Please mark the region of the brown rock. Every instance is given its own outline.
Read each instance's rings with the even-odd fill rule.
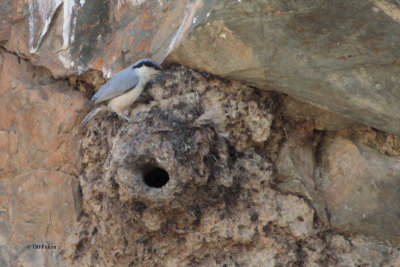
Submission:
[[[35,0],[23,4],[19,1],[13,0],[0,4],[2,19],[0,23],[0,41],[4,40],[6,49],[27,58],[36,65],[43,66],[51,70],[52,74],[57,77],[80,74],[84,71],[91,69],[102,70],[104,75],[108,77],[143,57],[153,57],[161,62],[175,45],[180,43],[186,36],[189,31],[204,19],[213,2],[193,1],[186,0],[169,2],[135,1],[106,2],[100,1],[47,1]]]
[[[281,116],[285,118],[285,121],[295,120],[291,123],[307,122],[313,124],[313,129],[318,130],[326,130],[331,131],[342,130],[347,129],[353,127],[359,127],[362,125],[357,122],[342,116],[339,114],[333,113],[328,111],[312,105],[306,104],[304,102],[292,97],[284,97],[280,107]]]
[[[11,235],[10,240],[21,246],[31,243],[39,242],[44,240],[59,247],[62,243],[67,226],[72,224],[77,219],[71,214],[74,214],[74,204],[72,196],[72,184],[73,176],[54,171],[48,171],[43,169],[39,169],[31,172],[24,173],[16,177],[12,189],[12,204],[10,213]],[[64,191],[64,194],[59,193]]]
[[[84,98],[72,90],[66,80],[54,80],[53,76],[69,76],[70,83],[86,93],[104,84],[103,74],[107,77],[141,57],[150,56],[160,61],[172,51],[170,59],[262,87],[284,91],[349,117],[393,132],[397,132],[396,75],[392,38],[398,30],[394,3],[335,3],[327,10],[324,1],[311,8],[303,3],[268,3],[261,1],[241,1],[226,3],[215,1],[121,1],[115,2],[35,1],[0,2],[0,45],[38,65],[46,66],[52,73],[0,50],[0,266],[55,266],[64,264],[58,254],[62,248],[65,257],[76,265],[109,266],[148,265],[189,266],[253,265],[308,266],[397,265],[400,254],[391,246],[373,239],[388,240],[398,245],[397,173],[400,142],[398,137],[368,128],[347,130],[358,123],[290,98],[179,68],[172,69],[178,78],[151,86],[130,112],[130,116],[138,118],[137,124],[128,124],[107,113],[91,122],[86,135],[77,137],[77,127]],[[63,244],[53,253],[26,249],[25,242],[37,239]],[[169,172],[169,179],[164,186],[158,184],[159,170],[143,179],[158,166]],[[82,215],[66,241],[65,232],[75,218],[75,211]],[[81,169],[82,196],[73,181]],[[342,55],[355,46],[360,55]],[[78,151],[79,143],[82,150],[82,167]],[[341,41],[337,46],[332,40],[339,36]],[[91,68],[100,70],[76,74]],[[361,234],[368,235],[371,239],[360,238]],[[83,214],[79,207],[83,197]],[[284,42],[276,47],[276,39]],[[72,207],[73,194],[77,205]],[[325,232],[330,225],[334,231]]]
[[[7,138],[4,132],[1,139],[8,143],[8,161],[3,160],[7,166],[18,173],[25,172],[32,168],[42,167],[47,169],[68,171],[77,175],[79,158],[73,147],[78,147],[78,140],[74,137],[77,133],[76,126],[80,118],[79,113],[85,101],[80,93],[68,90],[68,86],[64,81],[57,82],[53,80],[48,72],[42,69],[38,69],[23,61],[19,61],[16,56],[4,52],[1,54],[3,63],[0,73],[2,80],[0,87],[1,96],[0,105],[7,107],[2,116],[6,119],[1,122],[2,129],[7,129]],[[35,78],[36,74],[41,78]],[[4,150],[0,148],[0,152]]]
[[[0,177],[13,173],[15,170],[15,157],[17,146],[17,142],[16,135],[14,132],[10,131],[6,131],[2,130],[4,131],[0,131]]]
[[[400,108],[398,104],[399,66],[399,26],[399,8],[396,0],[364,2],[340,1],[333,3],[326,0],[293,2],[289,4],[285,1],[238,1],[224,2],[212,0],[148,1],[127,1],[105,2],[100,0],[84,1],[51,1],[33,0],[28,2],[11,0],[0,3],[0,45],[40,66],[45,66],[57,77],[75,76],[91,69],[101,70],[106,78],[143,57],[151,57],[161,62],[166,58],[168,62],[172,62],[232,79],[245,81],[260,88],[277,90],[299,98],[357,121],[391,133],[400,134]],[[315,122],[326,128],[324,120]]]
[[[321,222],[327,227],[329,226],[329,221],[324,199],[324,196],[322,195],[318,179],[316,155],[318,150],[318,136],[313,134],[309,129],[305,128],[306,129],[295,129],[289,132],[287,142],[283,144],[276,160],[276,165],[278,173],[277,180],[276,180],[278,189],[282,192],[300,195],[306,199],[310,200]],[[294,118],[298,118],[298,113],[293,113]]]
[[[325,227],[330,227],[341,233],[352,234],[363,234],[394,243],[399,244],[398,233],[399,226],[397,222],[398,207],[394,204],[399,201],[396,192],[399,186],[397,182],[399,169],[399,137],[377,131],[367,127],[361,128],[352,128],[340,131],[316,132],[310,130],[309,122],[299,119],[298,113],[294,117],[285,117],[297,126],[287,126],[288,131],[287,140],[281,149],[276,160],[278,175],[275,181],[278,189],[283,192],[299,195],[309,200],[320,220]]]
[[[79,161],[77,131],[76,127],[80,117],[79,113],[85,101],[81,94],[70,90],[65,81],[55,81],[48,71],[36,67],[12,54],[0,49],[0,164],[0,176],[1,180],[0,203],[1,210],[0,225],[0,266],[65,266],[59,255],[65,238],[65,234],[77,217],[74,206],[73,189],[76,185],[76,175],[79,169]],[[28,248],[32,244],[56,245],[55,249],[48,250]]]
[[[400,54],[392,36],[400,36],[399,23],[399,4],[394,1],[380,1],[368,2],[340,1],[333,3],[329,1],[296,1],[289,4],[285,1],[259,1],[234,1],[226,2],[216,1],[204,22],[192,30],[186,39],[168,55],[167,61],[183,64],[191,68],[219,75],[226,78],[244,81],[259,88],[277,90],[316,105],[332,112],[336,112],[354,120],[391,133],[400,134],[400,106],[397,100],[400,96],[398,89],[400,81],[398,58]]]
[[[398,182],[400,167],[398,158],[385,155],[367,146],[358,140],[353,141],[343,136],[329,135],[324,139],[321,158],[322,169],[321,178],[322,190],[330,217],[331,226],[340,232],[351,233],[362,233],[373,236],[382,240],[387,240],[398,244],[400,240],[398,239],[400,226],[397,222],[399,210],[396,204],[399,200],[397,192],[399,186]]]

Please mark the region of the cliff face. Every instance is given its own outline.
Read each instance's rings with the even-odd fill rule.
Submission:
[[[399,244],[400,152],[399,123],[399,39],[399,6],[397,1],[260,1],[69,1],[9,1],[0,2],[0,266],[349,266],[400,266]],[[144,56],[185,66],[165,64],[176,77],[154,81],[127,112],[138,121],[129,124],[110,113],[101,113],[84,128],[77,127],[87,111],[85,105],[88,97],[116,72]],[[35,248],[31,244],[56,246],[47,249]],[[304,100],[324,108],[308,105]]]
[[[35,250],[27,248],[31,243],[56,245],[58,251],[65,239],[65,235],[67,231],[77,219],[75,212],[73,194],[78,188],[78,180],[80,156],[77,149],[79,142],[77,125],[79,117],[79,111],[86,102],[81,93],[71,90],[66,80],[55,80],[47,70],[33,65],[0,48],[0,184],[1,206],[0,225],[1,247],[0,266],[56,266],[59,262],[59,256],[48,251]]]
[[[395,100],[400,98],[399,88],[400,80],[399,70],[400,40],[400,6],[397,0],[355,1],[330,1],[326,0],[278,1],[265,0],[249,1],[184,0],[172,1],[121,0],[113,1],[33,0],[29,1],[9,0],[0,2],[0,39],[8,50],[28,59],[36,65],[45,66],[56,76],[63,77],[77,74],[90,69],[100,70],[108,77],[140,58],[151,57],[160,61],[166,60],[235,80],[242,80],[260,88],[281,91],[382,130],[400,135],[400,104]]]

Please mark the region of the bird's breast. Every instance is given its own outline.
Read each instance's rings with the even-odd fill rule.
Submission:
[[[143,86],[138,85],[133,89],[124,94],[114,98],[110,100],[108,104],[108,108],[109,108],[115,112],[120,113],[126,108],[132,104],[140,95],[143,90]]]

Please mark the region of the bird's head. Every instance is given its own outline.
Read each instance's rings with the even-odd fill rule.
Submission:
[[[141,79],[145,79],[143,80],[148,81],[150,80],[156,76],[162,74],[163,72],[163,68],[155,61],[151,59],[145,59],[137,61],[132,67],[137,73]]]

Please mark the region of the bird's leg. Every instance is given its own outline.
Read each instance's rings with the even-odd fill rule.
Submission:
[[[136,117],[135,119],[131,119],[125,115],[121,113],[117,113],[119,116],[131,123],[133,123],[137,121]]]

